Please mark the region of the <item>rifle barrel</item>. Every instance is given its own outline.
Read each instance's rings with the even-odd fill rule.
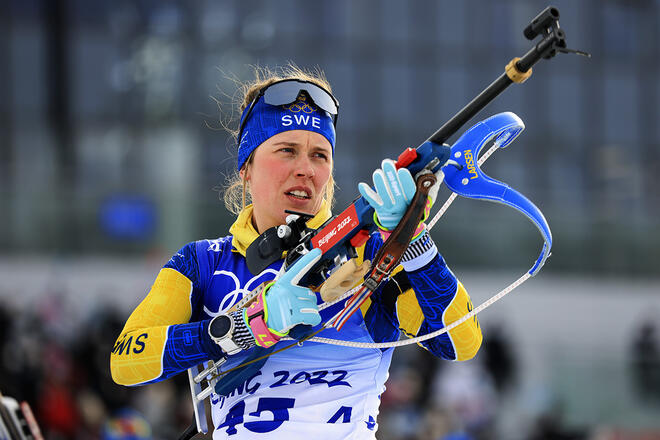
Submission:
[[[442,145],[468,121],[492,101],[513,82],[505,73],[504,73],[492,83],[455,115],[434,133],[428,140],[435,143]]]

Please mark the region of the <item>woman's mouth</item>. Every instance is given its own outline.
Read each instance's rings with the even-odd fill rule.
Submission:
[[[285,194],[288,196],[290,196],[300,200],[307,200],[311,199],[311,197],[308,193],[307,191],[301,190],[290,190],[292,191],[287,191]]]

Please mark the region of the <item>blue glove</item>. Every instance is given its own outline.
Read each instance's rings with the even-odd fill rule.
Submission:
[[[248,308],[244,309],[243,316],[257,345],[264,347],[268,347],[278,342],[281,337],[287,335],[290,329],[299,324],[315,326],[321,322],[316,296],[309,288],[298,286],[297,284],[311,266],[319,260],[322,253],[320,249],[314,249],[300,258],[283,276],[274,282],[265,286],[264,290]]]
[[[413,200],[416,190],[415,182],[409,170],[405,168],[397,169],[394,161],[390,159],[386,159],[382,161],[382,168],[373,172],[373,180],[376,192],[368,184],[361,182],[358,187],[361,194],[375,210],[379,227],[386,230],[393,230],[398,224],[405,213],[408,206]]]
[[[321,319],[318,309],[316,294],[310,289],[296,285],[305,274],[307,270],[319,260],[322,253],[320,249],[314,249],[303,256],[280,278],[266,291],[265,298],[268,310],[267,324],[270,329],[282,334],[287,334],[292,327],[299,324],[305,324],[314,326],[320,323]]]

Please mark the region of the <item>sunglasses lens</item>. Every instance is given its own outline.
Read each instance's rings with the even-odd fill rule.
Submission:
[[[308,93],[316,105],[331,114],[335,116],[338,112],[337,106],[332,98],[323,89],[317,88],[305,88],[304,90]]]
[[[323,89],[313,84],[296,81],[283,81],[285,82],[276,83],[267,88],[264,92],[264,101],[270,105],[284,105],[294,103],[301,91],[306,91],[310,97],[318,107],[333,115],[337,115],[337,106],[331,95]]]

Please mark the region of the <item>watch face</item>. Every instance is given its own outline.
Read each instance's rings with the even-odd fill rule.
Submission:
[[[229,331],[231,327],[231,322],[229,317],[225,315],[220,315],[211,320],[209,327],[209,332],[212,337],[216,338],[220,338],[226,335]]]

